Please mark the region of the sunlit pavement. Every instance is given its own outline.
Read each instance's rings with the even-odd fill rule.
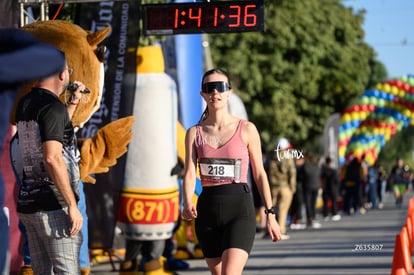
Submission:
[[[262,234],[257,234],[252,252],[243,273],[245,275],[307,274],[334,275],[359,274],[357,275],[370,274],[375,275],[390,274],[394,249],[395,236],[399,233],[406,219],[408,201],[412,194],[406,196],[402,208],[396,208],[392,194],[387,194],[385,200],[383,209],[369,209],[365,215],[342,216],[340,220],[336,221],[319,219],[320,228],[314,228],[288,231],[290,238],[276,243],[272,243],[269,239],[263,238]],[[187,270],[176,272],[180,274],[203,275],[210,274],[203,260],[187,260],[191,267]],[[92,269],[92,274],[111,274],[118,273],[119,264],[115,256],[115,271],[109,262],[93,264]]]

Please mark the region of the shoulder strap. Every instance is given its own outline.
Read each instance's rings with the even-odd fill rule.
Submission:
[[[18,184],[22,183],[23,175],[23,160],[21,156],[20,148],[19,143],[18,134],[16,131],[16,133],[12,138],[10,142],[9,155],[10,155],[11,165]]]

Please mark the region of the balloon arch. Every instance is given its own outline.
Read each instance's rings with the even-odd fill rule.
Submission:
[[[353,100],[341,115],[340,119],[339,136],[339,146],[338,151],[340,164],[344,164],[346,160],[352,157],[356,157],[360,160],[364,155],[366,160],[370,165],[374,164],[382,147],[400,130],[410,125],[414,125],[414,74],[409,75],[405,75],[400,78],[378,83],[374,89],[366,90],[364,94]]]

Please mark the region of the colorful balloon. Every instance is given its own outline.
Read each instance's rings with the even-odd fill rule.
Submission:
[[[340,120],[338,150],[340,164],[344,164],[347,159],[352,156],[356,157],[360,159],[364,157],[369,164],[374,164],[378,157],[380,151],[387,141],[391,139],[397,132],[410,125],[414,125],[414,74],[407,74],[398,79],[394,79],[377,84],[374,89],[367,90],[361,95],[350,103],[341,116]]]

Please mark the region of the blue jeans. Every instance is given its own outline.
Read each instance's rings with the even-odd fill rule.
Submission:
[[[376,181],[372,183],[369,183],[369,199],[372,204],[372,208],[377,208],[377,185]]]
[[[82,181],[79,182],[80,199],[79,197],[78,207],[82,215],[83,219],[83,223],[81,231],[83,235],[83,241],[81,245],[80,252],[80,267],[83,268],[88,267],[90,266],[89,259],[88,236],[88,218],[86,210],[86,202],[85,197],[84,186]]]

